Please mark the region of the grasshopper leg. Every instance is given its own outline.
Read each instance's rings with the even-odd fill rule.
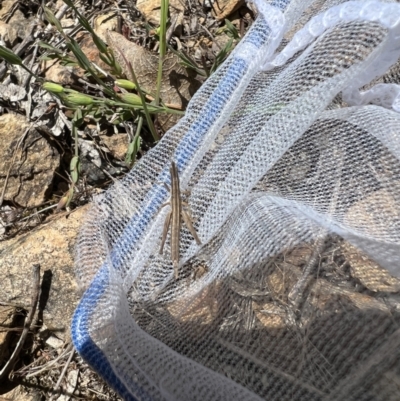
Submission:
[[[165,207],[165,206],[170,205],[170,201],[164,203],[160,206],[160,210]]]
[[[163,254],[163,250],[165,243],[167,235],[171,220],[172,215],[172,211],[169,211],[167,215],[164,224],[164,226],[162,238],[160,249],[160,255]]]
[[[175,260],[174,259],[173,264],[175,279],[178,279],[178,264],[179,262]]]
[[[189,215],[186,211],[182,209],[182,216],[185,223],[192,235],[198,245],[201,245],[201,242],[197,234],[196,230],[195,230],[191,221],[191,217]]]

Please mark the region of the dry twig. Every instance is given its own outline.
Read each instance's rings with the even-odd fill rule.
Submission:
[[[58,394],[58,389],[60,386],[62,380],[72,359],[74,355],[74,349],[72,349],[72,351],[64,367],[56,384],[53,390],[54,392],[54,393],[49,400],[49,401],[53,401],[55,396]]]

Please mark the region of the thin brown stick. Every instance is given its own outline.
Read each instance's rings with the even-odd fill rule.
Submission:
[[[60,360],[70,353],[74,354],[73,353],[73,345],[71,342],[68,346],[58,357],[46,364],[41,368],[40,369],[26,375],[25,378],[29,378],[37,376],[48,370],[52,369],[55,364]]]
[[[28,315],[24,323],[24,327],[20,338],[11,356],[3,368],[0,372],[0,382],[8,376],[13,367],[24,344],[30,329],[36,310],[38,302],[40,289],[40,265],[36,264],[32,268],[33,272],[32,283],[32,288],[31,307]]]
[[[59,389],[62,380],[72,359],[74,355],[74,349],[72,349],[71,353],[64,367],[56,384],[53,390],[54,392],[54,393],[49,400],[49,401],[53,401],[58,392],[58,387]]]
[[[295,311],[298,310],[304,298],[306,290],[309,286],[313,279],[312,274],[319,263],[323,252],[326,246],[326,242],[328,235],[328,230],[325,228],[321,228],[317,235],[316,240],[313,246],[314,250],[308,262],[303,271],[302,276],[290,292],[288,296],[290,302],[294,308]],[[328,216],[332,216],[336,210],[341,182],[341,176],[343,169],[343,165],[344,155],[339,150],[334,148],[335,149],[328,151],[336,154],[339,161],[337,172],[337,177],[333,191],[332,198],[328,210]]]
[[[301,303],[306,289],[309,285],[313,278],[312,273],[313,273],[321,258],[323,252],[326,246],[327,232],[325,229],[321,229],[313,246],[313,250],[312,254],[309,259],[307,264],[304,269],[302,276],[294,286],[290,292],[288,296],[289,300],[292,304],[296,312],[299,308]]]

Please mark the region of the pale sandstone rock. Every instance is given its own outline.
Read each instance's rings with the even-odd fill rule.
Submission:
[[[21,386],[17,386],[12,390],[6,393],[1,395],[0,398],[1,401],[34,401],[38,399],[33,389],[32,393],[28,393],[25,388]]]
[[[161,6],[160,0],[137,0],[136,6],[146,19],[148,21],[152,24],[156,26],[160,25],[160,16]],[[171,14],[182,13],[185,8],[185,0],[169,0],[169,10]]]
[[[97,35],[105,42],[106,42],[106,33],[108,30],[113,31],[116,29],[117,25],[117,17],[115,13],[110,13],[102,15],[101,15],[94,19],[94,30]]]
[[[55,216],[53,220],[26,234],[0,243],[0,270],[2,274],[2,290],[0,294],[0,303],[18,305],[28,310],[31,302],[31,270],[33,264],[41,264],[41,298],[39,309],[44,306],[43,315],[43,325],[50,331],[54,332],[58,338],[67,339],[72,316],[79,298],[76,290],[73,255],[77,233],[86,210],[85,207],[75,211],[68,216]]]
[[[51,146],[47,140],[40,134],[36,130],[32,129],[27,132],[29,125],[26,121],[24,116],[12,114],[3,114],[0,118],[0,187],[3,188],[7,174],[9,173],[4,199],[24,207],[32,207],[40,205],[44,202],[46,192],[52,184],[55,172],[60,163],[60,156],[57,150]]]

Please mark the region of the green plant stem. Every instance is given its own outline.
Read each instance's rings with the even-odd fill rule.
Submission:
[[[129,69],[141,99],[147,123],[151,132],[154,141],[157,142],[161,139],[155,129],[154,125],[149,112],[148,105],[147,105],[145,97],[138,83],[138,81],[133,69],[132,65],[129,61],[128,63],[128,67]]]
[[[129,155],[130,159],[130,165],[132,166],[136,160],[138,149],[139,151],[139,148],[135,148],[135,145],[137,141],[140,136],[140,134],[143,124],[143,116],[140,116],[139,118],[137,127],[136,132],[133,139],[132,140],[133,147],[133,151],[131,155]]]
[[[73,120],[72,122],[72,126],[74,137],[75,146],[74,147],[75,155],[73,156],[78,157],[79,157],[78,137],[78,131],[74,122]]]
[[[43,82],[43,78],[42,78],[37,75],[27,67],[23,64],[21,64],[22,69],[23,68],[32,76],[39,82]]]
[[[147,103],[145,107],[138,105],[132,105],[127,103],[112,101],[114,100],[105,100],[104,98],[104,103],[105,103],[110,106],[112,106],[132,109],[137,110],[143,110],[146,114],[146,109],[148,114],[149,113],[167,113],[171,114],[184,115],[183,111],[166,107],[155,106]],[[160,140],[157,134],[158,139],[156,140]]]
[[[133,141],[140,135],[140,132],[142,128],[143,124],[143,118],[141,115],[139,118],[137,127],[135,135]]]
[[[166,52],[167,45],[166,42],[166,31],[168,10],[169,4],[169,0],[161,0],[161,6],[160,29],[160,34],[159,57],[159,64],[157,78],[157,84],[155,101],[155,105],[158,106],[160,101],[160,95],[162,79],[163,67],[163,63]]]
[[[148,109],[148,104],[147,106],[146,100],[138,82],[136,75],[134,72],[131,62],[127,60],[123,52],[117,47],[117,49],[120,54],[124,60],[133,81],[139,94],[141,99],[142,105],[148,125],[152,135],[155,142],[159,142],[160,138],[156,131],[152,120]],[[136,105],[134,108],[138,108]]]
[[[160,96],[162,77],[163,59],[160,54],[159,61],[159,66],[157,76],[157,81],[156,94],[154,102],[154,104],[158,106],[160,102]]]

